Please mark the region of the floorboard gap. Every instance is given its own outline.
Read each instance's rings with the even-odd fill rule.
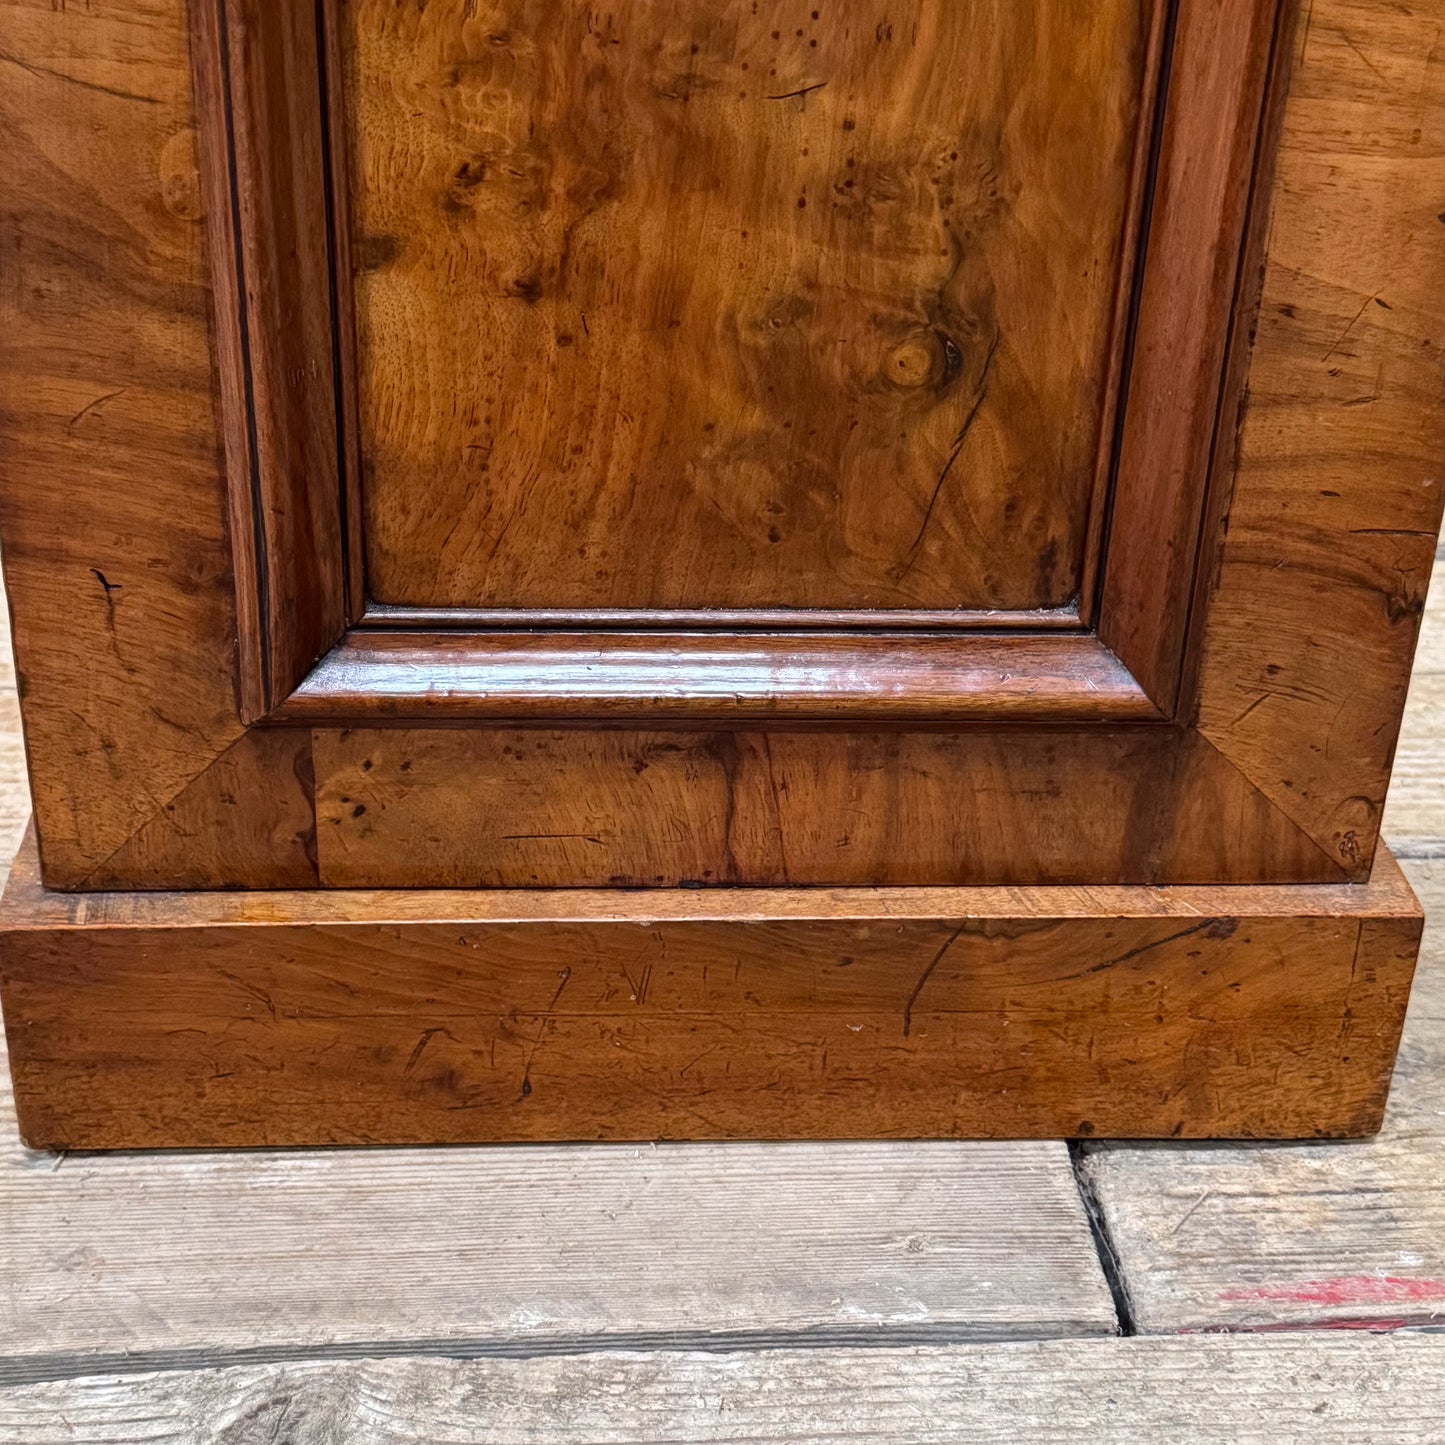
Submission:
[[[1108,1228],[1101,1205],[1095,1194],[1088,1171],[1085,1145],[1079,1141],[1069,1141],[1068,1146],[1070,1162],[1075,1182],[1089,1225],[1100,1266],[1112,1296],[1120,1335],[1130,1338],[1138,1334],[1134,1312],[1121,1262]]]
[[[184,1348],[0,1357],[0,1388],[82,1377],[211,1370],[236,1366],[425,1356],[452,1359],[520,1359],[613,1352],[651,1353],[668,1352],[734,1353],[797,1349],[844,1349],[869,1350],[1070,1340],[1108,1340],[1111,1336],[1095,1331],[1068,1331],[1054,1323],[1021,1321],[1016,1327],[997,1329],[951,1326],[873,1329],[822,1328],[795,1332],[759,1331],[601,1333],[578,1336],[475,1340],[451,1338],[420,1338],[330,1342],[317,1345],[283,1342],[254,1346]]]

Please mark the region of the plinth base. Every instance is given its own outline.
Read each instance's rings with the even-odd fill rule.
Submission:
[[[65,1149],[687,1138],[1038,1137],[1346,1137],[1373,1133],[1381,1119],[1422,927],[1419,905],[1383,847],[1368,885],[1141,888],[936,888],[824,890],[58,894],[43,890],[28,842],[0,905],[0,978],[22,1134],[32,1146]]]

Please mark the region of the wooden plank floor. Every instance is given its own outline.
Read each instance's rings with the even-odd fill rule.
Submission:
[[[43,1384],[0,1395],[0,1445],[126,1445],[165,1441],[224,1441],[228,1445],[438,1445],[442,1442],[594,1442],[605,1445],[661,1440],[727,1445],[797,1442],[1029,1445],[1191,1445],[1203,1440],[1256,1445],[1439,1445],[1445,1413],[1445,1341],[1402,1336],[1360,1340],[1314,1336],[1252,1339],[1205,1337],[1098,1342],[1077,1340],[925,1349],[784,1350],[731,1354],[613,1352],[526,1360],[394,1360],[341,1364],[294,1364]]]
[[[1412,859],[1445,858],[1445,545],[1437,554],[1418,646],[1384,821],[1384,831],[1397,857]]]

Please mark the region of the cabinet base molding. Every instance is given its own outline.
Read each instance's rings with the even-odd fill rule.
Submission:
[[[0,905],[0,977],[21,1131],[33,1147],[72,1149],[569,1140],[882,1137],[1350,1137],[1374,1132],[1381,1120],[1421,932],[1421,911],[1394,860],[1382,849],[1367,885],[668,891],[332,891],[60,894],[43,889],[28,841]]]

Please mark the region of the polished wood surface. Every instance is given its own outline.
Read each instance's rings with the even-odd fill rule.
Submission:
[[[306,888],[318,885],[310,737],[287,729],[257,728],[247,731],[82,878],[83,888],[133,887],[137,878],[150,879],[171,888],[203,889],[235,886],[237,877],[246,879],[249,887]]]
[[[1236,355],[1247,356],[1258,290],[1254,277],[1242,274],[1249,241],[1262,234],[1269,218],[1269,169],[1289,64],[1276,54],[1292,39],[1297,8],[1272,0],[1188,0],[1177,9],[1171,41],[1176,60],[1169,79],[1171,102],[1163,119],[1150,192],[1150,225],[1132,335],[1127,404],[1121,426],[1112,508],[1128,524],[1110,528],[1108,559],[1096,612],[1100,637],[1120,656],[1158,707],[1173,712],[1193,591],[1201,508],[1210,474],[1217,425],[1232,426],[1234,417],[1222,413],[1219,385],[1233,331]]]
[[[664,897],[648,893],[127,895],[69,900],[39,890],[32,855],[16,866],[0,918],[6,1020],[22,1135],[34,1145],[59,1148],[657,1137],[1356,1135],[1378,1128],[1419,941],[1420,910],[1393,861],[1383,854],[1370,885],[1296,888],[749,891]]]
[[[0,291],[0,527],[33,794],[47,870],[58,881],[78,883],[164,812],[164,807],[245,732],[238,713],[236,575],[229,538],[217,371],[212,349],[214,294],[207,263],[186,8],[169,0],[131,0],[96,11],[2,0],[0,27],[10,62],[0,84],[0,174],[5,282]]]
[[[201,174],[208,213],[232,222],[209,227],[211,278],[219,313],[236,319],[215,332],[215,359],[222,391],[226,464],[234,479],[230,517],[237,597],[238,675],[242,716],[252,722],[270,710],[302,680],[317,657],[336,641],[348,619],[341,491],[344,479],[335,420],[314,398],[331,396],[337,383],[331,300],[332,258],[326,229],[327,183],[322,128],[314,122],[325,102],[316,57],[316,20],[305,5],[265,0],[194,0],[190,7]]]
[[[1161,715],[1113,654],[1091,635],[936,636],[541,633],[415,633],[355,630],[314,671],[287,701],[280,716],[306,722],[412,721],[636,721],[702,723],[743,719],[875,720],[887,723],[947,724],[963,721],[1158,721]]]
[[[1439,361],[1445,342],[1445,229],[1440,202],[1445,173],[1445,58],[1432,48],[1445,6],[1381,7],[1366,0],[1331,0],[1296,37],[1296,68],[1276,159],[1261,300],[1237,432],[1221,442],[1219,545],[1196,590],[1195,689],[1182,715],[1356,879],[1369,875],[1445,499],[1440,463],[1445,444]]]
[[[869,0],[815,10],[746,3],[436,3],[418,7],[366,0],[337,8],[346,65],[368,579],[383,603],[525,607],[1047,608],[1076,600],[1101,447],[1108,446],[1114,303],[1123,263],[1152,4],[1107,0],[1086,6]]]
[[[354,727],[316,730],[312,746],[318,878],[327,887],[787,886],[1255,881],[1261,854],[1287,877],[1315,882],[1338,880],[1343,871],[1213,749],[1189,735],[1143,725],[1116,729],[1063,728],[668,730]],[[185,840],[177,838],[172,867],[193,867]]]

